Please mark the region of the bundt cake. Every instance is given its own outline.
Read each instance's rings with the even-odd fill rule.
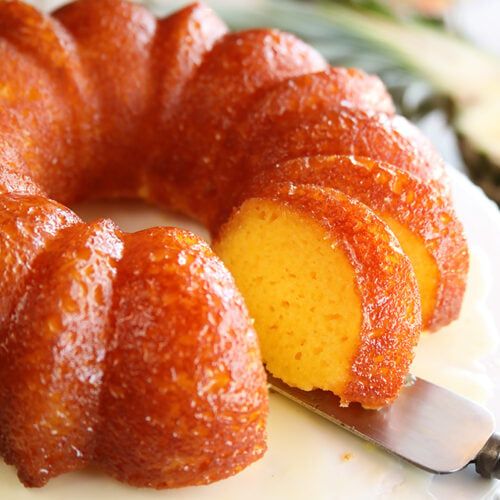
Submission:
[[[194,4],[164,19],[157,19],[140,5],[124,0],[78,0],[48,15],[18,0],[0,1],[0,290],[0,453],[27,486],[41,486],[56,475],[94,464],[131,485],[162,488],[209,483],[238,472],[264,454],[267,393],[257,334],[267,369],[288,383],[305,389],[320,388],[339,394],[343,404],[357,402],[370,409],[391,403],[403,384],[421,328],[436,329],[458,317],[468,265],[467,247],[452,207],[443,161],[416,129],[396,114],[390,97],[379,79],[354,69],[331,68],[315,50],[288,33],[262,29],[233,33],[203,4]],[[193,217],[211,229],[215,249],[235,278],[204,242],[188,232],[172,228],[156,228],[126,235],[108,219],[85,224],[66,205],[85,199],[120,196],[140,199]]]

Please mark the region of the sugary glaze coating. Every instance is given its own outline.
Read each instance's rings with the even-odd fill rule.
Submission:
[[[166,18],[158,21],[154,44],[151,54],[152,88],[152,98],[149,104],[149,108],[144,120],[144,126],[147,133],[145,153],[149,167],[142,183],[142,196],[154,196],[158,203],[165,203],[165,197],[170,201],[176,192],[165,179],[164,164],[170,162],[173,130],[178,116],[183,113],[182,97],[188,81],[197,74],[204,57],[227,32],[227,28],[211,9],[201,4],[194,4]],[[163,139],[158,142],[158,136]]]
[[[238,119],[239,112],[245,108],[248,101],[257,90],[267,88],[289,77],[326,69],[327,63],[316,51],[292,35],[274,30],[258,29],[229,34],[221,38],[204,60],[180,98],[178,119],[171,131],[172,146],[167,168],[164,162],[160,167],[159,176],[164,179],[171,179],[172,192],[170,196],[176,209],[195,217],[204,216],[214,203],[207,203],[213,196],[213,179],[220,175],[220,167],[216,161],[217,155],[227,133]]]
[[[211,208],[226,205],[231,209],[233,204],[227,194],[241,181],[240,173],[244,164],[244,159],[226,153],[226,149],[232,147],[234,130],[245,129],[244,134],[248,132],[253,133],[251,126],[254,111],[264,122],[267,117],[278,117],[282,114],[292,112],[299,115],[309,112],[315,112],[318,108],[329,107],[335,108],[343,107],[394,114],[394,106],[388,93],[380,80],[359,70],[331,67],[324,71],[302,75],[284,80],[270,88],[261,89],[252,96],[244,112],[233,121],[229,130],[228,145],[223,142],[227,134],[219,134],[218,140],[211,143],[211,150],[219,152],[216,163],[217,175],[209,177],[211,184],[210,191],[215,200]],[[210,226],[219,225],[221,221],[211,215],[211,211],[205,209],[206,223]],[[263,165],[267,160],[263,157]],[[254,169],[250,175],[256,174]],[[215,161],[210,159],[211,164]]]
[[[2,354],[0,358],[0,378],[2,382],[0,412],[0,425],[3,447],[2,453],[7,463],[16,464],[20,478],[26,485],[41,485],[55,475],[83,467],[92,458],[95,444],[94,432],[99,419],[100,394],[106,351],[106,327],[112,299],[112,286],[118,260],[121,254],[122,244],[111,221],[99,221],[88,225],[80,223],[66,229],[38,256],[10,318],[9,324],[2,334]]]
[[[20,172],[16,168],[11,166],[6,162],[0,171],[0,193],[20,192],[22,193],[34,195],[42,195],[43,193],[41,189],[31,178],[28,174],[24,174]],[[4,155],[5,160],[8,155]]]
[[[391,231],[363,204],[336,190],[287,183],[270,185],[259,192],[258,198],[248,198],[223,228],[213,246],[234,275],[256,321],[264,360],[269,371],[289,384],[307,390],[318,388],[335,391],[344,404],[358,400],[367,408],[377,408],[387,404],[397,396],[413,357],[413,351],[420,334],[421,325],[419,293],[411,265]],[[340,300],[324,292],[337,281],[341,281],[338,292]],[[276,246],[280,255],[272,265],[278,272],[266,267]],[[310,227],[314,228],[303,241],[296,231],[296,216],[303,234]],[[273,234],[275,245],[270,249],[266,247],[267,230]],[[334,371],[346,357],[350,361],[341,374]],[[327,260],[335,252],[342,252],[344,259]],[[310,280],[300,276],[304,269]],[[289,287],[283,286],[287,280],[294,284]]]
[[[271,183],[291,182],[295,184],[310,184],[337,189],[367,205],[386,221],[398,238],[403,248],[412,261],[419,284],[422,302],[423,326],[431,330],[436,330],[458,316],[466,283],[468,264],[468,250],[461,223],[457,218],[448,198],[440,190],[410,174],[382,162],[361,157],[336,155],[307,157],[289,161],[267,170],[253,179],[241,196],[241,201],[257,195]],[[408,230],[414,237],[407,235]]]
[[[124,482],[158,488],[206,483],[236,473],[262,455],[267,407],[264,376],[254,333],[246,309],[225,268],[199,239],[181,231],[161,228],[126,236],[108,220],[86,224],[61,204],[94,197],[133,196],[192,216],[217,232],[245,188],[279,162],[316,154],[355,154],[391,163],[379,169],[403,169],[448,195],[441,159],[411,125],[394,114],[393,104],[380,81],[359,71],[330,68],[317,52],[293,36],[273,30],[251,30],[228,35],[226,26],[207,7],[196,3],[160,21],[139,5],[123,0],[79,0],[47,16],[17,0],[0,1],[0,283],[3,293],[0,303],[0,454],[17,468],[24,484],[38,487],[57,474],[96,463]],[[349,232],[337,240],[358,242],[347,221],[369,220],[359,244],[378,255],[375,242],[398,249],[385,291],[397,307],[392,311],[382,305],[365,317],[380,322],[380,341],[362,339],[352,368],[349,357],[337,360],[357,374],[341,391],[343,399],[375,407],[394,399],[411,356],[419,300],[412,292],[414,277],[391,232],[367,207],[336,192],[298,185],[296,196],[288,189],[261,193],[277,211],[291,206],[302,215],[292,225],[299,234],[331,234],[335,226]],[[454,285],[455,301],[442,299],[440,325],[454,319],[463,293],[458,280],[443,286],[442,297],[449,297]],[[462,276],[467,266],[466,252],[449,257],[449,275]],[[358,301],[364,301],[364,264],[349,275],[350,265],[343,265],[345,277],[356,276]],[[326,261],[346,261],[320,238]],[[333,224],[330,204],[345,214],[344,223]],[[397,368],[385,377],[384,352]],[[439,244],[439,263],[450,250],[445,242]],[[327,226],[317,225],[319,214],[331,215]],[[393,336],[398,321],[402,337]],[[419,185],[413,176],[400,176]]]
[[[225,149],[229,156],[232,167],[228,167],[228,171],[237,171],[240,175],[231,180],[230,191],[268,167],[291,159],[322,154],[341,154],[362,156],[389,163],[426,181],[435,183],[438,188],[447,191],[446,180],[443,161],[426,138],[411,124],[402,117],[370,112],[343,106],[335,108],[319,106],[299,112],[280,112],[269,109],[270,113],[261,114],[260,109],[250,110],[243,121],[235,126],[228,137]]]
[[[234,287],[233,279],[207,245],[187,232],[171,228],[156,228],[127,236],[124,256],[120,262],[115,287],[111,334],[109,341],[101,409],[102,419],[96,451],[97,460],[103,468],[119,479],[135,485],[162,488],[208,483],[233,474],[260,457],[265,450],[263,410],[266,406],[267,394],[256,337],[241,297]]]
[[[29,174],[42,189],[49,187],[57,199],[64,198],[63,194],[65,186],[70,190],[74,190],[77,177],[73,171],[63,169],[63,157],[67,156],[68,164],[74,164],[76,156],[76,145],[73,141],[71,109],[67,106],[62,83],[53,78],[40,64],[24,56],[22,49],[0,37],[0,64],[2,79],[0,86],[0,130],[2,130],[0,161],[19,169],[19,173]],[[14,161],[9,161],[14,155]],[[61,137],[67,138],[62,142]]]
[[[66,5],[53,15],[59,24],[69,32],[77,48],[78,57],[85,68],[86,77],[91,76],[91,91],[84,106],[93,113],[85,125],[89,127],[90,155],[89,161],[93,162],[97,177],[96,182],[110,195],[126,194],[132,191],[138,180],[141,151],[140,142],[141,120],[151,99],[149,56],[153,44],[157,21],[144,7],[127,2],[117,2],[113,0],[87,0]],[[106,176],[99,175],[106,170]],[[111,186],[107,179],[113,179]]]
[[[258,92],[253,96],[250,109],[259,110],[261,116],[277,115],[287,112],[297,112],[301,113],[307,110],[313,110],[319,107],[329,106],[333,108],[343,106],[367,111],[394,114],[395,110],[392,100],[384,85],[378,77],[368,74],[361,70],[354,68],[331,67],[324,71],[307,74],[287,79],[269,89]]]
[[[1,288],[11,293],[2,295],[0,330],[0,452],[8,463],[15,465],[24,484],[39,487],[58,474],[96,463],[123,481],[142,486],[167,487],[210,482],[237,473],[265,452],[266,385],[255,335],[243,302],[225,268],[199,239],[177,230],[157,230],[154,238],[138,235],[124,236],[107,221],[84,225],[73,212],[44,197],[48,195],[65,202],[101,194],[94,189],[97,183],[106,195],[138,195],[145,175],[135,167],[139,156],[134,134],[142,133],[151,142],[148,113],[154,113],[155,124],[169,129],[167,102],[175,103],[175,94],[165,95],[161,117],[150,97],[157,91],[137,78],[141,66],[156,75],[156,88],[176,82],[178,93],[225,27],[208,8],[196,4],[159,23],[144,9],[122,1],[88,1],[69,6],[50,18],[19,2],[5,2],[0,6],[1,126],[0,224],[2,228],[0,268]],[[198,255],[196,264],[180,266],[178,261],[156,265],[157,282],[178,280],[176,295],[190,295],[196,282],[199,291],[178,317],[179,299],[172,294],[168,318],[155,326],[156,346],[169,334],[180,344],[186,343],[186,323],[192,337],[184,347],[192,362],[182,373],[172,356],[146,360],[148,349],[136,341],[133,352],[145,365],[127,376],[138,388],[148,372],[164,379],[175,375],[175,368],[191,387],[150,398],[158,386],[131,395],[119,412],[105,377],[121,375],[105,365],[108,350],[117,363],[128,354],[112,344],[117,335],[139,336],[145,325],[128,324],[116,303],[121,283],[144,290],[145,275],[130,279],[127,273],[155,247],[168,240],[180,259]],[[176,45],[183,48],[174,55],[177,64],[151,69],[148,53]],[[127,311],[157,310],[156,295],[151,292],[136,305],[137,296],[128,296]],[[170,406],[163,428],[148,422],[151,406],[161,402]],[[131,431],[157,445],[157,455],[132,446]],[[103,67],[101,57],[118,65]],[[121,78],[112,78],[120,64]],[[109,431],[122,425],[123,434]],[[142,424],[130,422],[142,414]],[[198,406],[190,407],[195,394]],[[181,43],[191,35],[192,44]],[[144,30],[134,27],[139,20]]]
[[[234,474],[261,456],[265,450],[266,384],[255,333],[242,299],[226,269],[205,243],[190,233],[172,228],[160,228],[124,236],[109,220],[85,225],[69,210],[43,198],[11,194],[0,197],[6,216],[1,228],[14,240],[2,250],[3,260],[18,264],[3,267],[2,283],[16,283],[7,273],[26,277],[18,293],[1,299],[2,312],[10,319],[0,325],[0,451],[7,463],[16,465],[21,480],[28,486],[40,486],[56,475],[96,463],[121,480],[138,486],[169,487],[206,483]],[[15,220],[22,224],[12,227]]]
[[[0,296],[0,331],[4,329],[14,304],[18,302],[20,293],[24,287],[24,280],[31,274],[33,263],[40,253],[43,253],[48,242],[56,236],[61,229],[76,224],[80,220],[74,213],[57,203],[40,196],[23,195],[10,193],[0,195],[0,271],[0,289],[4,291]]]

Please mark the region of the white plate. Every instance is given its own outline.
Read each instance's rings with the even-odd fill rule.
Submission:
[[[476,475],[472,468],[449,476],[433,477],[381,452],[337,427],[276,395],[272,395],[269,425],[269,450],[263,459],[236,476],[209,486],[159,492],[130,488],[114,481],[95,471],[68,474],[53,480],[42,490],[28,490],[20,485],[12,468],[0,464],[0,500],[35,500],[107,500],[117,498],[121,500],[262,499],[341,499],[406,498],[468,499],[491,498],[500,492],[496,482],[483,480]],[[500,405],[494,406],[491,395],[500,401],[500,387],[490,384],[500,376],[500,366],[492,361],[485,372],[485,363],[477,361],[487,353],[492,358],[497,345],[493,322],[500,328],[500,312],[495,303],[500,296],[500,216],[496,207],[460,173],[452,173],[458,211],[465,225],[473,253],[472,270],[466,302],[461,319],[437,335],[427,336],[421,343],[414,367],[415,372],[478,400],[490,397],[489,405],[500,423]],[[171,216],[137,203],[103,202],[78,208],[79,213],[88,219],[106,215],[111,217],[123,228],[131,231],[156,225],[179,225],[199,232],[200,228],[186,219]]]

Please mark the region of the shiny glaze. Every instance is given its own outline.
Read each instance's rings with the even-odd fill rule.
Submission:
[[[184,200],[180,202],[178,209],[196,218],[206,219],[214,204],[213,196],[216,181],[223,174],[218,158],[225,138],[256,91],[267,88],[287,78],[298,75],[325,69],[328,65],[315,50],[292,35],[274,30],[256,29],[225,35],[211,50],[186,88],[180,101],[178,119],[172,131],[172,153],[168,163],[163,165],[163,176],[170,177],[177,192]]]
[[[241,296],[236,290],[231,276],[205,242],[188,232],[173,228],[154,228],[126,236],[124,255],[120,262],[115,287],[101,406],[101,422],[95,459],[103,468],[119,479],[136,485],[160,488],[208,483],[232,475],[263,455],[265,448],[265,417],[267,406],[266,380],[262,368],[257,340]]]
[[[228,137],[223,151],[227,159],[220,159],[221,163],[226,161],[231,163],[227,170],[233,172],[233,176],[225,186],[221,184],[221,191],[238,189],[250,178],[273,165],[296,158],[321,154],[339,154],[363,156],[389,163],[422,179],[434,183],[440,189],[447,191],[446,178],[443,161],[427,139],[422,135],[418,129],[402,117],[364,111],[360,109],[343,106],[332,106],[320,103],[314,108],[297,111],[269,110],[263,114],[257,109],[247,115],[244,120],[234,126]]]
[[[59,235],[46,246],[35,261],[1,338],[0,371],[0,406],[1,452],[6,462],[17,466],[19,478],[28,486],[43,485],[50,477],[83,467],[92,459],[95,446],[94,432],[100,417],[99,409],[102,377],[106,352],[106,328],[111,305],[116,268],[123,246],[112,222],[104,220],[89,224],[78,223],[62,230]]]
[[[335,108],[342,107],[394,114],[394,105],[384,85],[377,77],[367,74],[360,70],[349,68],[330,67],[326,70],[286,79],[269,88],[260,89],[250,99],[247,106],[232,124],[231,130],[219,138],[219,143],[228,135],[227,143],[218,144],[219,153],[216,164],[217,175],[210,178],[215,201],[214,206],[232,208],[233,201],[227,194],[240,188],[246,159],[240,156],[241,150],[235,154],[227,154],[227,149],[232,148],[236,131],[242,130],[243,141],[250,139],[255,132],[253,125],[261,126],[272,118],[278,120],[281,115],[292,112],[298,116],[312,112],[326,106]],[[212,214],[213,209],[208,211],[206,223],[213,229],[226,219],[220,219],[220,214]],[[248,173],[252,178],[263,165],[267,164],[267,157],[263,154],[260,158],[258,169],[251,169]],[[239,148],[240,144],[236,142],[235,148]]]
[[[3,335],[14,306],[19,300],[19,296],[24,286],[24,281],[32,272],[33,264],[37,257],[45,251],[47,246],[59,233],[63,229],[80,222],[79,217],[70,210],[59,204],[41,196],[25,195],[10,193],[4,193],[0,198],[0,288],[3,292],[0,296],[0,330]]]

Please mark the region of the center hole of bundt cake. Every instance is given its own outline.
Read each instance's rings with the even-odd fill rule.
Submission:
[[[200,236],[210,242],[210,237],[208,231],[200,224],[187,217],[180,215],[171,213],[139,200],[116,200],[88,201],[77,204],[71,207],[84,221],[89,222],[101,218],[109,218],[115,222],[122,230],[129,232],[133,232],[152,227],[161,226],[174,226],[189,230]]]

